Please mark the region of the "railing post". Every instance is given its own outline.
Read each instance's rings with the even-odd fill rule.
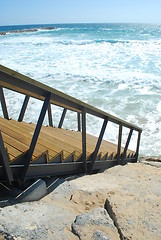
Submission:
[[[139,153],[139,149],[141,136],[141,131],[139,131],[138,134],[137,144],[135,157],[136,163],[138,158]]]
[[[11,169],[9,164],[9,160],[7,154],[4,144],[1,132],[0,133],[0,161],[4,169],[4,175],[5,175],[7,180],[10,185],[11,185],[12,180],[13,182],[13,177]]]
[[[52,115],[51,104],[49,102],[48,109],[48,114],[49,126],[53,127],[53,122]]]
[[[118,142],[117,155],[117,160],[118,162],[120,158],[121,148],[122,134],[122,126],[120,123],[119,128]]]
[[[87,171],[87,167],[86,156],[86,110],[84,107],[82,110],[82,154],[83,166],[83,170],[86,174]]]
[[[39,117],[34,133],[31,141],[29,149],[26,156],[26,161],[24,165],[24,167],[22,171],[21,178],[21,179],[24,183],[26,177],[28,168],[31,160],[32,158],[33,153],[37,142],[42,125],[43,122],[45,117],[46,112],[48,108],[49,102],[50,104],[51,93],[49,93],[45,98]]]
[[[19,123],[20,122],[23,121],[24,115],[28,104],[29,100],[30,97],[27,95],[26,95],[22,106],[20,114],[18,118]]]
[[[78,127],[78,131],[81,131],[81,126],[80,113],[77,113],[77,117]]]
[[[4,118],[9,119],[9,117],[6,104],[5,98],[4,94],[3,89],[4,88],[0,87],[0,99],[3,113],[4,117]]]
[[[100,133],[96,146],[94,151],[92,155],[91,162],[89,169],[90,174],[91,173],[96,159],[97,155],[99,151],[100,146],[104,135],[104,131],[105,132],[108,121],[108,118],[104,119],[104,120]]]
[[[67,110],[65,107],[64,109],[59,123],[58,128],[62,128],[62,127],[64,120]]]
[[[125,146],[124,151],[121,158],[123,159],[121,160],[124,160],[126,156],[127,151],[131,138],[133,131],[133,129],[130,129],[130,130]]]

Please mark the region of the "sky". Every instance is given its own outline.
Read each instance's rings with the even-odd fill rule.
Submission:
[[[9,25],[37,24],[77,23],[142,23],[156,23],[161,24],[161,0],[106,0],[0,0],[0,26]]]

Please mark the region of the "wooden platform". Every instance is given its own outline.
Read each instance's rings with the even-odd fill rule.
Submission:
[[[82,151],[82,133],[74,131],[56,128],[48,126],[42,126],[40,134],[33,154],[32,161],[36,163],[36,160],[40,158],[41,155],[46,154],[47,163],[60,162],[81,161]],[[26,153],[29,148],[31,141],[35,128],[35,124],[32,123],[30,124],[24,122],[20,122],[13,120],[8,120],[0,117],[0,131],[1,131],[5,147],[7,151],[10,163],[16,162],[17,158]],[[117,152],[117,145],[114,144],[107,141],[103,140],[99,151],[97,157],[98,160],[106,159],[110,157],[114,157]],[[91,135],[87,134],[87,161],[95,149],[97,138]],[[133,151],[128,151],[127,154],[133,154]]]

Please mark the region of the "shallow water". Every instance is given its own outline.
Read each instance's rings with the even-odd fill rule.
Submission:
[[[143,128],[140,151],[141,155],[161,155],[161,92],[161,25],[116,24],[74,24],[70,25],[55,25],[57,30],[39,30],[38,32],[26,33],[8,34],[4,36],[0,36],[0,64],[4,65],[31,77],[99,108]],[[14,93],[5,90],[10,116],[16,119],[24,97],[19,94],[16,101],[14,98]],[[31,100],[24,120],[36,122],[36,117],[42,103]],[[96,118],[88,116],[88,132],[98,135],[102,121]],[[105,138],[117,143],[118,129],[116,126],[109,124]],[[69,112],[63,126],[70,128],[73,124],[76,129],[76,115]],[[53,106],[53,116],[55,126],[58,123],[62,110]],[[14,28],[12,27],[0,27],[0,31],[7,31]],[[128,132],[124,130],[123,144],[124,143]],[[133,150],[135,143],[133,140],[130,146]],[[23,26],[23,28],[31,28],[39,26]],[[15,26],[17,29],[22,27]],[[134,137],[135,142],[137,137]]]

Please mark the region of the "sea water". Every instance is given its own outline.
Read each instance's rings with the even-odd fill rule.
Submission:
[[[60,24],[55,26],[56,30],[40,30],[36,32],[18,33],[8,33],[5,35],[0,35],[0,64],[4,65],[74,97],[81,100],[142,128],[143,130],[141,139],[140,154],[157,156],[161,155],[161,25],[125,24]],[[17,119],[24,97],[20,95],[15,96],[15,93],[5,90],[5,94],[10,117]],[[26,121],[36,122],[42,103],[31,98],[25,117]],[[98,136],[102,124],[102,120],[87,115],[87,128],[88,132]],[[118,127],[113,124],[109,123],[104,138],[117,143],[118,135]],[[70,128],[76,128],[76,114],[68,111],[63,127]],[[29,28],[40,28],[40,26],[34,25],[30,26],[16,26],[0,27],[0,31],[5,31]],[[52,107],[54,125],[57,126],[63,109]],[[137,134],[135,134],[132,140],[130,147],[135,150]],[[123,144],[125,144],[129,129],[124,129],[123,134]],[[47,125],[47,118],[45,122]]]

